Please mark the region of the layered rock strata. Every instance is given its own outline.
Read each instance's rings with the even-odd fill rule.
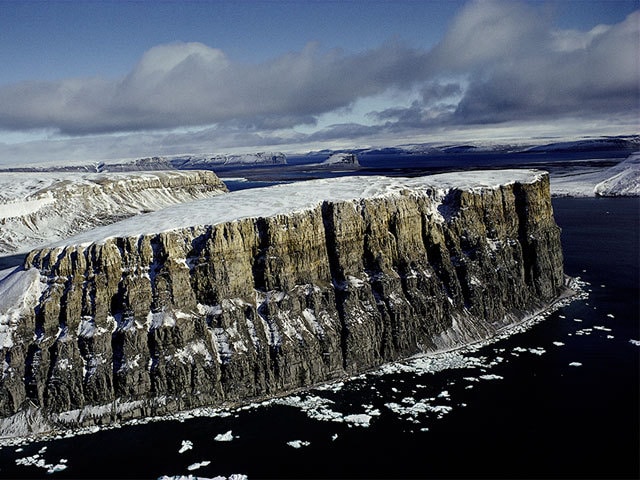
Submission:
[[[553,219],[547,175],[536,170],[442,175],[404,180],[369,177],[323,180],[231,193],[199,203],[206,225],[180,227],[158,233],[144,233],[155,225],[140,226],[137,236],[130,220],[91,243],[82,237],[74,244],[32,251],[23,269],[0,281],[0,291],[13,300],[0,305],[4,364],[0,386],[0,414],[6,418],[29,407],[43,413],[52,423],[72,425],[112,422],[206,405],[214,406],[280,394],[359,372],[421,352],[432,352],[484,339],[553,301],[564,290],[560,231]],[[256,204],[254,215],[241,209],[252,198]],[[240,212],[234,221],[229,210],[235,204]],[[107,236],[117,229],[130,236]],[[191,221],[187,213],[178,215],[183,223]]]

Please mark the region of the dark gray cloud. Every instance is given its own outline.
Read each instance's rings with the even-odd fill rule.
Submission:
[[[259,65],[241,65],[231,63],[222,52],[199,43],[178,43],[154,47],[145,54],[130,74],[120,80],[90,79],[69,79],[56,82],[27,82],[0,88],[0,128],[11,129],[54,128],[67,135],[145,130],[233,122],[271,129],[314,123],[317,115],[348,106],[357,99],[381,93],[392,87],[405,87],[421,78],[420,67],[426,54],[395,43],[387,43],[376,49],[359,54],[348,55],[338,51],[322,52],[317,45],[310,44],[301,52],[288,54]]]
[[[428,82],[423,89],[422,98],[406,108],[397,108],[372,113],[373,118],[406,127],[485,124],[534,120],[551,120],[561,117],[571,117],[588,121],[614,115],[632,119],[640,107],[640,12],[634,12],[618,25],[600,25],[587,32],[553,30],[549,18],[528,5],[512,2],[477,2],[469,3],[456,18],[443,41],[430,52],[427,70],[435,77],[458,79],[448,83]],[[458,96],[455,108],[439,101]]]
[[[557,30],[549,17],[537,6],[509,0],[470,1],[454,19],[442,41],[429,51],[414,49],[394,41],[371,50],[355,54],[337,50],[325,51],[316,44],[257,65],[235,64],[221,51],[199,43],[162,44],[147,51],[128,75],[120,79],[83,78],[46,82],[26,82],[0,87],[0,130],[47,129],[70,136],[84,135],[88,138],[66,140],[48,145],[55,150],[65,144],[81,153],[115,138],[121,149],[107,147],[106,152],[120,155],[211,150],[206,144],[224,148],[320,142],[338,139],[374,138],[378,135],[524,121],[550,122],[562,118],[602,123],[614,118],[637,126],[640,78],[639,45],[640,10],[617,25],[599,25],[589,31]],[[411,103],[371,112],[368,119],[375,125],[343,124],[329,126],[310,134],[282,131],[299,125],[316,126],[320,114],[347,110],[354,102],[391,91],[414,92]],[[113,132],[139,132],[135,140],[107,135]],[[204,127],[200,132],[175,133],[181,127]],[[21,147],[4,146],[7,153]]]

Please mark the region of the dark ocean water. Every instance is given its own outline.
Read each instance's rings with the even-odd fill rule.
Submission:
[[[639,235],[640,205],[638,199],[580,199],[562,198],[554,200],[555,215],[562,232],[566,274],[582,278],[588,296],[564,306],[527,330],[472,351],[453,353],[434,359],[367,374],[331,388],[298,393],[293,397],[212,417],[184,418],[123,427],[79,436],[0,449],[0,478],[156,478],[165,475],[227,476],[240,473],[256,478],[639,478],[640,425],[639,411],[640,347],[629,340],[640,340],[640,248]],[[48,474],[46,468],[23,465],[25,457],[46,464],[67,466],[64,470]],[[232,441],[217,441],[216,436],[231,431]],[[192,443],[192,448],[178,453],[185,440]]]

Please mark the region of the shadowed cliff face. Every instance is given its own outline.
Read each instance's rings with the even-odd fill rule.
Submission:
[[[351,201],[326,201],[312,209],[264,218],[254,218],[130,238],[112,238],[95,245],[36,250],[28,256],[24,274],[38,270],[42,284],[34,308],[24,309],[3,352],[5,361],[0,392],[0,413],[7,418],[31,402],[59,424],[91,424],[171,412],[192,407],[241,401],[276,394],[354,373],[413,354],[449,348],[485,338],[541,308],[562,293],[563,279],[560,232],[553,219],[547,175],[528,183],[515,183],[500,187],[468,190],[408,189],[397,194]]]

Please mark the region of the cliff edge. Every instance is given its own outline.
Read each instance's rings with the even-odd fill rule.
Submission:
[[[107,423],[202,406],[234,403],[281,393],[363,371],[416,353],[438,351],[489,337],[502,327],[517,322],[552,301],[564,290],[560,231],[553,218],[547,173],[528,169],[447,174],[410,179],[378,177],[344,177],[235,192],[146,215],[144,224],[135,218],[67,240],[64,245],[32,251],[23,266],[0,280],[0,344],[4,361],[0,391],[0,425],[5,435],[13,433],[18,420],[29,417],[37,429]]]

